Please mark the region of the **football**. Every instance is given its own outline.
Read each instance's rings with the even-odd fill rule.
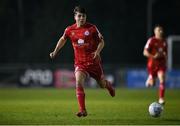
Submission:
[[[163,106],[160,104],[156,102],[154,102],[150,104],[149,107],[149,114],[153,117],[160,117],[161,114],[163,110]]]

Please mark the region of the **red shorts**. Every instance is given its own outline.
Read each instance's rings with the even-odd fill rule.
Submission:
[[[87,75],[85,76],[89,76],[93,78],[98,81],[104,78],[104,75],[101,63],[100,62],[98,63],[87,64],[85,65],[86,64],[81,64],[75,65],[75,74],[77,71],[81,71]]]
[[[166,72],[166,66],[158,66],[154,67],[147,67],[149,75],[150,75],[154,78],[155,77],[157,77],[157,73],[160,71],[164,73]]]

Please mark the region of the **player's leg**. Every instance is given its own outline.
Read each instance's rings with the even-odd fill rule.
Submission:
[[[79,117],[83,116],[87,116],[87,114],[85,104],[85,94],[83,84],[85,83],[86,75],[84,72],[80,71],[76,71],[75,73],[76,83],[76,94],[79,106],[79,111],[76,115]]]
[[[163,70],[159,70],[161,71],[158,71],[158,74],[159,84],[160,82],[159,87],[159,102],[160,104],[164,104],[165,102],[164,98],[165,90],[165,72]]]
[[[88,69],[88,72],[90,76],[94,78],[97,82],[98,85],[102,88],[106,88],[112,97],[116,96],[115,95],[115,90],[112,86],[112,85],[109,81],[104,79],[104,75],[101,63],[99,62],[96,64],[95,64]]]
[[[110,81],[103,79],[99,79],[101,80],[97,80],[98,85],[102,88],[106,88],[111,96],[114,97],[115,95],[115,90],[112,85]]]
[[[155,85],[157,74],[157,69],[151,66],[148,66],[147,68],[149,76],[148,77],[145,84],[147,88],[148,87],[151,87]]]
[[[155,85],[155,83],[156,77],[155,77],[151,74],[150,73],[147,79],[145,84],[147,88],[148,87],[151,87]]]

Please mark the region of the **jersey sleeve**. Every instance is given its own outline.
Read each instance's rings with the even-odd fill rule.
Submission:
[[[100,33],[96,26],[93,26],[94,32],[94,37],[97,42],[100,42],[103,38],[102,34]]]
[[[63,37],[65,39],[67,39],[69,36],[69,31],[70,31],[69,27],[67,27],[64,32]]]
[[[151,37],[150,40],[149,38],[144,48],[148,50],[151,50],[152,48],[152,42],[153,44],[152,39]]]

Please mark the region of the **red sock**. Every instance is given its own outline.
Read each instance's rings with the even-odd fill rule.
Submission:
[[[76,87],[76,95],[78,100],[79,106],[79,110],[81,111],[85,110],[85,95],[83,87]]]
[[[159,98],[164,98],[165,88],[165,84],[164,83],[160,83],[159,88]]]

